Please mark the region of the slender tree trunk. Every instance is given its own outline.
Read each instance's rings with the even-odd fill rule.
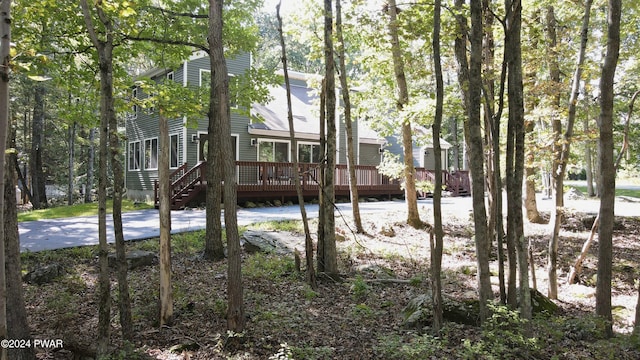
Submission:
[[[112,214],[114,229],[117,269],[118,291],[119,315],[122,335],[124,340],[128,341],[133,338],[133,328],[130,297],[127,278],[128,266],[126,259],[126,248],[124,237],[122,219],[122,206],[124,183],[124,170],[121,159],[122,155],[113,95],[113,78],[112,45],[102,49],[109,49],[101,57],[101,91],[105,101],[108,123],[110,156],[110,162],[113,175],[113,195]]]
[[[638,287],[638,294],[636,307],[635,316],[634,327],[633,334],[637,336],[640,335],[640,284]]]
[[[313,256],[313,240],[311,236],[304,200],[300,179],[301,175],[299,169],[297,150],[292,109],[290,84],[288,72],[286,50],[282,26],[282,19],[280,15],[280,10],[281,2],[279,2],[276,8],[276,14],[278,22],[278,30],[282,52],[282,59],[285,84],[287,96],[287,111],[291,145],[291,156],[293,163],[293,170],[294,182],[298,199],[305,236],[306,273],[308,283],[313,290],[317,289],[316,275],[314,269]]]
[[[173,321],[173,296],[171,278],[171,215],[170,192],[170,181],[169,130],[167,118],[164,115],[161,107],[159,110],[159,160],[158,167],[159,189],[159,217],[160,239],[160,288],[159,293],[160,299],[160,316],[159,323],[161,327],[164,325],[171,325]]]
[[[434,6],[434,25],[432,41],[434,60],[434,69],[436,80],[436,106],[434,122],[432,129],[434,150],[435,168],[435,184],[433,201],[434,215],[434,228],[430,237],[431,241],[432,295],[434,310],[433,323],[433,327],[436,332],[439,332],[443,324],[443,312],[442,289],[441,273],[443,244],[443,231],[441,206],[442,188],[442,163],[440,139],[441,127],[443,115],[444,87],[442,75],[440,44],[441,12],[441,0],[436,0]]]
[[[68,204],[69,206],[73,205],[74,201],[73,193],[74,191],[74,183],[75,173],[74,169],[75,165],[75,148],[76,126],[75,120],[69,127],[69,144],[68,167]]]
[[[535,179],[537,167],[534,165],[535,161],[535,151],[533,146],[529,146],[526,152],[525,175],[525,186],[526,190],[525,197],[525,208],[529,222],[539,224],[544,223],[544,220],[540,214],[537,207],[536,192],[536,181]],[[525,126],[527,137],[531,135],[535,128],[535,121],[528,121]]]
[[[326,78],[322,81],[320,97],[320,114],[319,118],[320,126],[320,153],[324,155],[320,165],[318,180],[319,190],[319,208],[318,225],[317,258],[317,273],[325,273],[325,260],[324,256],[325,250],[325,223],[326,219],[325,214],[325,208],[324,204],[326,196],[324,192],[325,174],[327,165],[326,148],[326,137],[325,133],[326,127]]]
[[[613,155],[613,115],[614,83],[615,73],[619,55],[620,41],[621,0],[608,0],[608,24],[607,47],[600,82],[600,114],[598,123],[600,130],[599,154],[600,174],[601,183],[599,189],[601,198],[599,214],[600,218],[600,226],[598,234],[599,244],[596,290],[596,314],[608,322],[606,330],[607,336],[613,336],[612,323],[611,293],[613,245],[612,240],[614,217],[615,191],[615,167]]]
[[[332,4],[332,0],[324,0],[324,54],[325,66],[326,96],[325,102],[326,110],[326,167],[323,186],[324,228],[324,271],[331,277],[336,277],[338,274],[337,261],[337,252],[335,234],[335,216],[334,212],[335,200],[335,175],[337,148],[336,147],[337,133],[336,126],[336,100],[335,77],[335,68],[333,40],[333,25]]]
[[[6,146],[9,123],[9,101],[10,89],[9,89],[11,57],[10,53],[11,35],[11,0],[0,1],[0,59],[1,63],[0,70],[0,151],[5,152]],[[8,242],[5,232],[5,221],[4,210],[6,205],[4,197],[5,187],[5,156],[0,156],[0,194],[4,194],[0,198],[0,340],[4,340],[8,338],[7,324],[7,274],[5,263],[5,247]],[[7,360],[7,350],[5,346],[0,346],[0,360]]]
[[[44,147],[45,97],[46,91],[44,86],[37,83],[34,87],[34,104],[32,127],[32,142],[30,162],[31,186],[32,196],[31,201],[34,209],[48,208],[48,204],[46,194],[46,183],[43,168],[42,152]]]
[[[489,310],[486,304],[493,299],[493,294],[490,281],[489,260],[490,241],[487,237],[487,218],[484,197],[484,153],[481,128],[481,111],[480,113],[482,80],[481,70],[482,66],[482,41],[483,25],[481,0],[471,0],[470,6],[471,28],[470,36],[471,50],[470,54],[468,90],[469,94],[468,123],[470,163],[472,182],[473,213],[475,232],[476,251],[478,267],[478,286],[480,305],[480,318],[482,323],[489,317]]]
[[[95,151],[95,128],[90,128],[89,131],[89,139],[88,137],[89,145],[87,151],[87,168],[86,187],[84,195],[84,202],[89,203],[93,202],[92,192],[94,184],[94,173]]]
[[[208,115],[209,120],[208,125],[208,133],[206,175],[207,180],[206,201],[206,229],[205,248],[204,255],[205,259],[216,261],[221,260],[225,258],[222,236],[222,224],[221,220],[222,210],[222,179],[223,175],[222,168],[222,154],[216,150],[220,140],[219,119],[215,117],[211,106]]]
[[[582,66],[585,60],[592,0],[585,1],[585,13],[581,30],[581,43],[576,68],[572,82],[572,88],[569,103],[569,112],[566,130],[561,140],[559,148],[555,150],[556,161],[556,165],[554,173],[556,187],[556,205],[553,229],[553,233],[549,243],[548,260],[548,271],[549,283],[548,296],[552,299],[557,299],[557,262],[560,227],[564,216],[563,185],[567,165],[570,154],[570,146],[573,134],[573,127],[575,122],[577,106],[582,70]],[[558,130],[554,126],[554,131]]]
[[[407,223],[415,228],[420,228],[425,224],[420,220],[417,202],[417,194],[415,182],[415,170],[413,162],[413,140],[411,123],[408,121],[402,122],[402,139],[404,163],[404,177],[405,195],[407,206]],[[388,28],[391,39],[391,47],[396,85],[398,91],[397,108],[399,112],[408,104],[409,100],[408,89],[404,67],[404,60],[402,56],[402,51],[399,40],[398,29],[397,9],[395,0],[388,1],[389,24]]]
[[[109,355],[110,313],[111,300],[109,271],[107,258],[108,252],[106,229],[106,210],[107,164],[109,156],[109,147],[113,151],[117,146],[117,140],[111,137],[118,137],[113,98],[113,70],[112,66],[113,36],[113,28],[100,7],[96,4],[96,10],[102,21],[101,25],[110,30],[106,34],[104,39],[100,39],[88,5],[87,0],[80,0],[87,31],[96,49],[99,61],[101,101],[100,106],[100,138],[98,191],[99,225],[99,263],[100,267],[99,282],[99,305],[98,342],[97,351],[99,356]],[[122,223],[115,220],[119,217],[115,213],[116,209],[117,195],[114,193],[114,229],[116,237],[116,243],[121,242],[118,238],[118,230],[122,236]],[[119,269],[126,262],[116,246],[116,254]],[[115,177],[118,170],[114,169],[114,188],[122,186]],[[123,325],[123,338],[127,331],[126,320]],[[121,273],[118,268],[118,278],[120,281]],[[125,314],[121,314],[121,323],[126,313],[125,309]],[[121,297],[120,306],[124,305]],[[118,166],[117,161],[111,165]],[[125,296],[128,296],[128,288]]]
[[[338,41],[339,77],[342,90],[342,96],[344,104],[344,119],[346,132],[347,154],[347,162],[349,174],[349,180],[350,194],[354,224],[356,229],[356,233],[362,234],[365,233],[362,223],[359,205],[359,198],[357,184],[355,151],[351,110],[350,90],[347,79],[345,59],[345,44],[342,27],[342,11],[341,0],[336,0],[336,30]]]
[[[227,323],[228,330],[237,333],[244,331],[245,321],[243,298],[243,289],[241,267],[241,251],[236,212],[237,204],[237,187],[235,165],[235,160],[231,151],[231,137],[229,84],[227,66],[224,55],[223,32],[223,0],[210,0],[209,19],[209,35],[208,40],[210,51],[210,62],[212,74],[211,95],[210,102],[214,118],[219,118],[219,146],[216,150],[222,154],[222,164],[224,184],[223,195],[225,228],[226,232],[228,255],[228,273],[227,292],[228,300]]]
[[[507,148],[507,172],[508,228],[507,233],[508,241],[512,241],[516,247],[519,274],[520,316],[525,319],[531,319],[532,314],[530,293],[529,288],[528,243],[524,235],[522,205],[522,190],[524,170],[524,148],[525,146],[523,84],[521,48],[521,4],[520,0],[513,2],[506,1],[506,18],[512,20],[507,25],[507,29],[505,41],[505,52],[509,54],[508,62],[508,87],[509,109]]]
[[[7,156],[5,167],[4,211],[5,233],[6,277],[7,281],[7,327],[8,331],[7,336],[10,339],[32,340],[31,333],[28,322],[24,299],[22,283],[22,276],[20,260],[20,246],[18,229],[17,214],[15,174],[13,165],[17,160],[17,156],[15,152],[9,152]],[[35,360],[35,353],[33,347],[8,349],[8,358],[15,360]]]

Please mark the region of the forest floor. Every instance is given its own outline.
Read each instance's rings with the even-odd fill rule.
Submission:
[[[640,359],[640,340],[629,335],[633,325],[640,273],[640,218],[618,218],[614,238],[614,277],[612,291],[615,338],[604,339],[602,322],[595,318],[595,279],[597,256],[596,241],[585,262],[580,284],[568,285],[565,278],[589,233],[583,222],[583,214],[571,214],[562,230],[559,254],[559,315],[537,315],[529,327],[529,337],[515,314],[500,307],[495,308],[495,318],[483,327],[447,322],[439,336],[433,336],[429,327],[407,328],[403,311],[412,299],[430,292],[428,232],[404,225],[404,211],[364,217],[363,222],[367,235],[353,235],[350,220],[337,218],[339,259],[342,282],[320,276],[318,290],[313,290],[305,283],[304,274],[296,273],[293,255],[243,254],[243,266],[246,331],[240,335],[226,332],[226,262],[209,263],[201,258],[204,232],[173,236],[173,285],[176,316],[174,326],[158,328],[158,266],[138,268],[129,273],[135,336],[130,342],[123,342],[119,334],[117,307],[117,283],[113,274],[112,341],[114,348],[113,359],[466,359]],[[39,359],[84,359],[77,354],[95,348],[97,333],[97,260],[94,247],[23,254],[24,269],[53,262],[62,263],[67,274],[53,283],[42,285],[24,284],[30,324],[35,339],[64,339],[64,348],[38,351]],[[444,214],[445,229],[443,267],[443,284],[446,297],[461,302],[477,298],[474,234],[470,213],[452,210]],[[533,250],[538,291],[547,294],[546,259],[550,226],[525,223],[525,231]],[[158,251],[157,239],[127,244],[132,248]],[[432,208],[421,208],[422,219],[432,223]],[[494,293],[499,297],[498,277],[492,276]],[[303,237],[294,226],[290,231],[302,241]],[[497,275],[497,260],[491,264],[492,274]]]

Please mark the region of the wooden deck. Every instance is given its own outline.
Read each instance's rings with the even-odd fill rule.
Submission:
[[[236,166],[237,196],[239,201],[276,199],[281,200],[293,199],[297,197],[293,176],[293,163],[237,161]],[[172,209],[182,209],[192,202],[202,198],[206,185],[206,163],[200,163],[189,169],[186,163],[171,174],[171,197]],[[368,166],[356,165],[356,173],[359,196],[388,198],[404,195],[398,181],[390,179],[379,173],[375,166]],[[304,198],[313,198],[318,196],[319,188],[318,184],[319,164],[299,164],[299,172]],[[443,172],[443,183],[453,196],[467,195],[470,189],[468,172],[461,172],[453,173]],[[337,197],[348,197],[350,193],[349,188],[349,176],[347,166],[341,164],[336,166],[335,183],[335,192]],[[416,173],[416,180],[434,181],[434,171],[417,168]],[[158,186],[157,181],[154,187],[155,191],[156,207],[158,207]]]

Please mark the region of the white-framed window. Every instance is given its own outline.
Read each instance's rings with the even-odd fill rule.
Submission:
[[[132,102],[133,104],[131,109],[132,113],[132,117],[135,118],[137,117],[138,107],[137,103],[136,103],[138,96],[138,89],[136,88],[135,87],[132,91]]]
[[[287,141],[266,139],[260,139],[258,143],[258,161],[271,162],[289,162],[289,142]]]
[[[158,138],[145,139],[144,150],[144,158],[145,164],[144,168],[148,170],[158,170]]]
[[[179,138],[178,134],[172,134],[174,135],[170,135],[169,141],[170,147],[170,168],[178,168],[178,164],[179,160],[178,158],[179,150]]]
[[[302,143],[298,142],[298,161],[301,163],[319,163],[322,159],[322,155],[320,151],[320,143]]]
[[[129,142],[128,151],[128,169],[132,171],[135,170],[140,170],[141,166],[141,142],[139,141]]]
[[[172,70],[170,73],[169,71],[166,75],[167,80],[173,81],[174,79],[174,73]]]
[[[210,86],[211,82],[211,72],[210,70],[200,69],[199,80],[199,85],[200,87],[205,86]]]

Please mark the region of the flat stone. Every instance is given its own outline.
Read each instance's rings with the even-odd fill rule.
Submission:
[[[126,260],[128,265],[128,269],[132,270],[140,267],[151,266],[157,263],[157,256],[154,252],[139,250],[133,250],[126,253]],[[113,253],[108,256],[109,267],[116,267],[116,255],[117,254]]]
[[[23,276],[23,281],[27,282],[27,283],[40,285],[52,282],[59,277],[65,274],[65,271],[62,265],[58,263],[53,263],[53,264],[42,266],[35,269]]]
[[[290,254],[299,242],[299,237],[295,237],[283,232],[252,230],[248,230],[241,236],[241,243],[246,251],[249,253],[262,252],[267,253],[286,254]]]

